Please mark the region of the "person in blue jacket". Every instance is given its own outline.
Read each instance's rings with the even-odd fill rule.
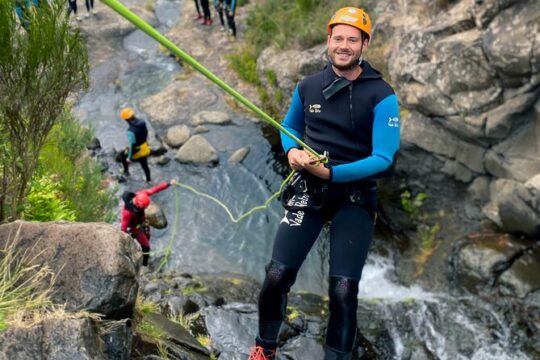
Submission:
[[[224,20],[223,13],[225,13],[227,20],[227,25],[231,34],[236,37],[235,11],[236,11],[236,0],[214,0],[214,7],[217,12],[219,16],[222,28],[223,30],[225,25]]]
[[[151,176],[148,164],[148,158],[151,153],[151,149],[148,143],[148,131],[145,121],[136,117],[134,109],[129,107],[121,109],[120,117],[128,123],[129,127],[127,133],[129,145],[124,151],[120,152],[120,161],[122,162],[124,169],[124,174],[129,176],[129,163],[133,161],[139,162],[145,174],[147,183],[151,181]]]
[[[366,12],[359,8],[347,7],[337,11],[327,25],[329,63],[323,70],[300,81],[293,94],[291,105],[282,125],[319,154],[328,153],[328,163],[319,162],[290,137],[282,133],[280,138],[290,166],[300,174],[294,181],[293,189],[283,201],[286,211],[276,234],[271,261],[266,268],[266,274],[259,297],[259,333],[250,355],[249,360],[266,360],[275,358],[279,330],[285,315],[288,293],[295,281],[298,271],[325,223],[330,222],[329,315],[325,345],[325,359],[351,359],[357,326],[356,312],[359,282],[372,240],[377,201],[375,179],[391,169],[400,141],[400,126],[398,101],[393,89],[371,65],[361,58],[368,47],[371,35],[371,20]]]
[[[23,28],[28,29],[30,22],[30,17],[31,11],[34,11],[33,7],[38,8],[40,4],[39,0],[15,0],[15,10],[21,24]]]

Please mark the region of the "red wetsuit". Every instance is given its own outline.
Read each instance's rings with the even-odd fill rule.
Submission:
[[[130,192],[126,191],[122,196],[124,203],[121,213],[121,231],[126,232],[136,239],[143,248],[144,251],[146,247],[148,250],[150,246],[150,238],[148,229],[145,232],[145,219],[146,219],[144,210],[138,208],[133,204],[132,199],[135,197],[136,193]],[[138,193],[145,193],[149,196],[160,192],[168,188],[171,185],[165,181],[151,188],[140,190]]]

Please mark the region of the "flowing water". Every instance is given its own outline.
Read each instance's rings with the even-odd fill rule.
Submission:
[[[477,360],[514,359],[529,359],[523,353],[509,350],[512,337],[508,329],[489,305],[470,299],[457,299],[441,294],[431,294],[418,287],[403,287],[390,280],[394,271],[392,258],[371,254],[364,271],[360,287],[360,303],[374,303],[389,330],[394,350],[393,359],[410,358],[407,348],[412,338],[422,343],[438,359],[473,359]],[[194,273],[240,273],[262,280],[264,272],[264,266],[269,260],[273,238],[284,209],[275,200],[267,210],[258,212],[238,224],[231,223],[224,211],[215,204],[180,188],[163,192],[153,197],[167,215],[170,225],[164,230],[152,229],[152,249],[159,252],[173,239],[172,252],[167,268]],[[215,167],[184,165],[172,160],[165,167],[151,163],[153,183],[174,178],[220,199],[236,215],[264,202],[280,185],[287,172],[282,155],[276,155],[263,135],[259,124],[246,118],[245,114],[232,113],[233,124],[225,126],[206,126],[211,130],[203,135],[219,152],[220,164]],[[137,107],[139,101],[162,90],[183,70],[174,59],[163,55],[154,41],[137,29],[123,37],[121,50],[109,61],[94,66],[91,71],[91,87],[78,102],[74,110],[84,123],[93,127],[106,155],[101,158],[110,165],[109,172],[114,175],[119,173],[120,165],[114,162],[111,154],[113,149],[121,149],[127,144],[125,123],[119,120],[118,113],[121,107],[128,105]],[[321,260],[324,256],[327,234],[323,232],[322,240],[317,244],[304,264],[294,289],[324,294],[326,265]],[[155,12],[160,24],[157,29],[164,31],[175,23],[183,4],[180,0],[157,0]],[[118,185],[117,193],[147,187],[138,164],[132,164],[131,177],[127,183]],[[234,150],[248,145],[251,151],[242,164],[231,164],[226,160]],[[153,127],[151,119],[146,119],[150,130],[163,135],[167,128]],[[226,111],[217,102],[209,110]],[[480,317],[471,317],[471,305],[474,311],[482,313]],[[169,151],[167,155],[172,159],[175,152]]]

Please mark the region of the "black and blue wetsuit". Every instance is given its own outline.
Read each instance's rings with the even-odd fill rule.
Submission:
[[[127,133],[129,144],[128,148],[120,154],[120,159],[123,165],[125,174],[129,176],[129,164],[127,160],[139,162],[145,174],[147,183],[151,181],[151,175],[147,160],[148,154],[142,153],[148,146],[147,142],[148,132],[146,124],[144,120],[134,117],[133,119],[128,121],[129,127]]]
[[[227,24],[229,28],[232,35],[236,38],[236,25],[234,20],[236,8],[236,0],[214,0],[214,6],[219,16],[222,27],[225,25],[224,23],[223,13],[224,11],[227,19]]]
[[[329,151],[331,176],[330,181],[325,181],[306,174],[297,184],[302,184],[286,204],[287,210],[279,226],[274,245],[273,252],[259,299],[259,333],[258,344],[266,349],[275,347],[280,326],[285,314],[287,294],[295,281],[297,272],[326,222],[330,222],[330,280],[329,284],[330,314],[325,350],[340,354],[343,359],[349,359],[357,328],[356,316],[358,284],[372,239],[374,216],[376,209],[376,183],[373,179],[391,167],[400,141],[400,128],[398,102],[393,90],[382,78],[380,74],[364,61],[361,66],[363,70],[360,76],[352,81],[337,76],[329,63],[323,71],[302,80],[294,91],[291,105],[282,125],[319,153]],[[282,145],[286,152],[301,145],[282,133]],[[315,198],[318,206],[311,206]]]

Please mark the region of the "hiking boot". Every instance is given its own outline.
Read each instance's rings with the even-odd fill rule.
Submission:
[[[276,352],[272,350],[266,350],[262,347],[260,346],[256,346],[251,349],[248,360],[274,360],[275,358]]]

